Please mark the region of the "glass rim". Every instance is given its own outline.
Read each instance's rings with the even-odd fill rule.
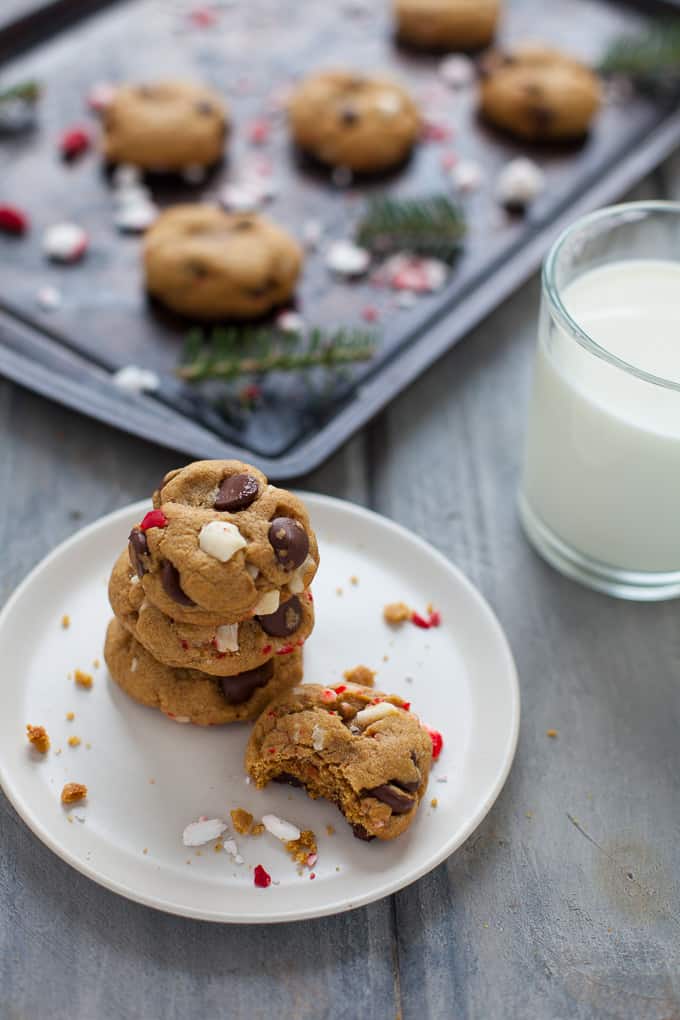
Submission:
[[[614,219],[630,214],[658,213],[674,215],[680,219],[680,202],[660,200],[643,200],[608,206],[581,217],[565,229],[553,244],[544,260],[541,275],[542,291],[546,295],[553,315],[569,335],[592,354],[608,362],[623,371],[651,384],[680,392],[680,382],[650,373],[617,356],[596,341],[568,312],[562,300],[555,278],[556,267],[564,245],[576,231],[601,220]]]

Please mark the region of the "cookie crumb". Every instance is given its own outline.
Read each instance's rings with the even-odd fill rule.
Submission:
[[[90,689],[93,685],[93,677],[89,674],[77,668],[74,672],[74,680],[77,685],[86,689]]]
[[[254,837],[260,836],[265,830],[264,824],[260,823],[256,823],[252,828],[249,834]]]
[[[336,830],[332,824],[328,824],[327,826],[326,824],[326,833],[329,837],[330,836],[334,835]]]
[[[368,667],[364,665],[357,665],[351,669],[344,671],[343,676],[348,682],[368,687],[373,687],[376,671],[372,670]]]
[[[222,843],[221,842],[217,842],[214,847],[214,851],[217,853],[221,852],[224,848]]]
[[[242,808],[235,808],[230,811],[230,814],[233,826],[236,832],[242,835],[250,835],[253,827],[253,815],[249,812]]]
[[[144,855],[148,854],[148,847],[144,847],[142,852],[143,852]]]
[[[61,619],[61,627],[64,629],[69,629],[71,621],[69,614],[64,614]]]
[[[50,747],[50,739],[46,729],[42,726],[34,726],[26,724],[27,738],[30,743],[40,754],[46,754]]]
[[[356,575],[352,575],[349,580],[350,580],[351,585],[356,586],[360,585],[359,584],[359,579]]]
[[[558,730],[554,729],[550,729],[546,730],[546,736],[550,738],[554,739],[558,737]]]
[[[75,718],[75,713],[72,711],[70,711],[66,713],[66,720],[69,721],[73,721]]]
[[[149,781],[148,779],[149,784],[154,785],[156,781],[155,778],[149,778]]]
[[[99,669],[101,664],[99,659],[95,658],[93,661],[92,665],[94,669]]]
[[[384,656],[383,654],[382,661],[384,662],[388,662],[389,660],[389,655],[385,654]]]
[[[81,744],[81,740],[78,736],[74,735],[69,737],[67,742],[69,746],[74,748],[79,746]]]
[[[88,794],[88,790],[86,785],[75,782],[69,782],[64,785],[61,794],[61,802],[65,804],[75,803],[86,799]]]
[[[295,862],[301,865],[305,865],[311,868],[316,862],[318,854],[317,842],[314,832],[310,830],[305,830],[300,833],[300,837],[295,840],[291,840],[285,843],[286,850]]]
[[[432,808],[437,808],[438,804],[438,799],[435,797],[431,799],[430,804]]]
[[[343,595],[343,590],[341,587],[337,587],[336,590],[336,595],[341,596]]]
[[[533,812],[529,810],[525,812],[525,815],[528,820],[529,819],[533,818]]]
[[[403,602],[396,602],[385,605],[383,611],[383,615],[386,622],[393,625],[397,625],[410,620],[413,611]]]

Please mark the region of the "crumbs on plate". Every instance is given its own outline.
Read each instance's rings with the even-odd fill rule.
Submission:
[[[357,665],[351,669],[344,671],[343,676],[348,682],[368,687],[372,687],[377,672],[364,665]]]
[[[83,784],[75,782],[69,782],[64,785],[61,794],[61,801],[64,805],[78,802],[87,798],[88,792],[87,786]]]
[[[26,724],[27,738],[31,745],[41,754],[45,754],[50,749],[50,738],[44,726],[34,726]]]

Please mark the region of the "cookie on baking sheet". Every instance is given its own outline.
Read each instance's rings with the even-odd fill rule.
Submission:
[[[159,709],[177,722],[192,723],[203,726],[216,725],[256,718],[271,700],[302,680],[302,653],[299,649],[291,655],[270,660],[259,668],[237,676],[222,678],[210,676],[195,670],[169,667],[156,661],[117,620],[113,618],[108,627],[103,655],[113,679],[130,697],[144,705]]]
[[[500,11],[500,0],[393,0],[399,38],[408,44],[429,49],[454,50],[472,50],[488,45],[493,38],[496,29]]]
[[[280,602],[292,595],[300,595],[312,584],[320,558],[316,538],[303,502],[285,490],[269,485],[264,474],[250,465],[236,460],[199,461],[167,474],[153,498],[155,508],[131,532],[129,542],[130,561],[136,571],[148,600],[170,617],[187,623],[208,625],[237,622],[253,615],[266,615],[277,610]]]
[[[427,785],[432,756],[432,741],[428,732],[401,698],[356,685],[342,684],[330,689],[310,684],[297,687],[270,704],[255,724],[246,751],[246,769],[259,788],[274,780],[303,786],[312,798],[322,797],[336,803],[359,838],[389,840],[403,833],[413,821]]]
[[[485,59],[480,90],[480,111],[488,121],[520,138],[535,141],[567,140],[582,137],[588,130],[601,102],[601,89],[599,79],[589,67],[555,49],[536,44],[528,44],[508,53],[492,53]]]
[[[197,670],[215,676],[229,676],[259,667],[273,656],[284,657],[301,648],[314,627],[314,611],[311,593],[305,591],[299,595],[290,595],[271,612],[250,617],[239,623],[200,625],[176,621],[157,608],[145,598],[143,589],[129,563],[127,553],[123,551],[114,566],[109,585],[109,598],[114,614],[122,624],[158,661],[170,666]]]
[[[246,319],[260,316],[288,300],[293,293],[303,262],[302,249],[288,233],[264,217],[253,213],[228,213],[215,204],[184,204],[169,208],[160,215],[146,234],[144,245],[144,265],[148,292],[175,312],[198,319]]]
[[[330,70],[313,74],[302,81],[289,100],[288,113],[291,132],[297,144],[324,164],[345,167],[358,172],[376,172],[400,164],[408,156],[420,133],[421,119],[417,106],[406,90],[388,77],[366,76],[348,71]]]
[[[229,122],[226,104],[216,92],[202,85],[188,81],[161,81],[156,83],[120,86],[103,113],[104,138],[103,143],[104,155],[108,162],[131,164],[152,171],[178,171],[194,166],[209,166],[221,160]]]

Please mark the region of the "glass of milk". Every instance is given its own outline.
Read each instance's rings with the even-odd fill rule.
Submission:
[[[640,202],[605,208],[574,223],[557,241],[544,263],[538,345],[519,504],[524,531],[538,551],[561,572],[596,589],[624,598],[649,600],[680,596],[680,203]]]

